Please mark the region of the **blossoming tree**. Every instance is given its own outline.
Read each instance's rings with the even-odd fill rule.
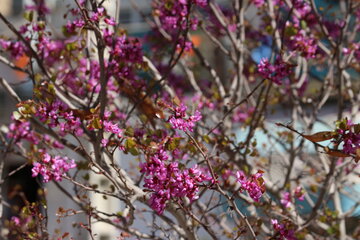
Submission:
[[[360,103],[359,85],[353,80],[359,77],[360,46],[359,39],[360,1],[343,0],[331,4],[309,0],[236,0],[230,1],[200,0],[151,0],[151,15],[141,14],[151,30],[142,38],[130,37],[117,18],[121,2],[113,0],[117,15],[109,16],[102,0],[75,0],[64,15],[65,21],[61,37],[53,33],[47,21],[50,11],[43,0],[34,0],[33,5],[28,6],[24,15],[27,23],[17,28],[0,13],[0,18],[14,35],[0,39],[3,56],[0,60],[13,69],[25,73],[33,85],[32,99],[21,99],[6,79],[0,78],[2,87],[18,103],[9,126],[1,128],[2,166],[9,155],[20,156],[32,169],[32,176],[42,182],[45,190],[49,181],[54,182],[61,192],[77,205],[77,209],[59,209],[60,221],[66,221],[66,213],[87,215],[88,223],[74,223],[86,231],[90,239],[98,238],[92,227],[94,222],[103,222],[119,229],[119,239],[358,239],[360,232],[349,223],[357,208],[356,202],[348,209],[344,204],[344,191],[354,186],[353,179],[358,177],[356,164],[360,157],[360,125],[355,122]],[[31,203],[24,198],[24,207],[9,220],[2,221],[1,228],[8,230],[2,238],[19,239],[77,239],[66,232],[51,233],[47,229],[46,196],[40,201]],[[92,201],[90,193],[104,196],[103,205],[110,197],[123,207],[120,212],[103,212]],[[101,189],[90,181],[93,176],[101,176],[110,182],[108,189]],[[334,122],[322,118],[321,111],[330,104],[336,116]],[[11,62],[25,56],[30,60],[22,69]],[[65,181],[73,185],[72,189],[63,188],[58,181]],[[201,35],[203,42],[196,44],[193,35]],[[320,132],[315,126],[320,123],[328,128]],[[134,9],[141,12],[133,0]],[[209,49],[217,52],[213,58]]]

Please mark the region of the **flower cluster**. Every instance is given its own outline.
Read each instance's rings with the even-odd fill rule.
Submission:
[[[193,116],[190,116],[190,117],[186,119],[186,111],[187,107],[183,104],[182,104],[174,109],[174,113],[169,119],[170,124],[171,124],[174,129],[179,129],[184,131],[188,130],[192,132],[195,125],[195,122],[200,121],[202,117],[200,111],[196,110]]]
[[[118,61],[134,63],[141,63],[142,61],[143,54],[142,53],[142,47],[140,43],[136,38],[132,39],[128,38],[126,35],[122,35],[118,36],[113,32],[107,28],[103,30],[103,34],[105,42],[108,47],[110,47],[110,54]]]
[[[190,51],[192,48],[192,42],[186,40],[182,37],[178,37],[178,30],[186,30],[189,26],[191,30],[196,30],[199,23],[198,17],[190,16],[190,10],[192,6],[196,6],[204,8],[207,4],[207,0],[180,0],[178,1],[153,1],[153,6],[155,10],[155,13],[159,18],[162,28],[175,39],[177,40],[177,48],[180,49],[184,48],[185,51]]]
[[[43,182],[48,182],[52,180],[59,181],[61,181],[63,176],[67,172],[71,169],[76,167],[75,161],[66,157],[57,156],[53,157],[47,153],[43,153],[42,158],[40,162],[34,162],[33,165],[32,172],[32,176],[35,177],[39,175],[40,174],[43,178]]]
[[[292,206],[292,194],[289,192],[282,192],[282,196],[280,200],[280,203],[286,208],[288,208]],[[301,201],[305,200],[304,199],[304,191],[302,187],[299,186],[295,188],[293,192],[293,197]]]
[[[74,69],[70,66],[65,63],[61,63],[63,64],[57,68],[58,73],[57,76],[59,81],[70,91],[74,93],[79,96],[83,97],[90,92],[98,93],[100,90],[99,82],[100,74],[100,70],[99,63],[95,60],[90,60],[86,58],[80,58],[77,63],[77,68]]]
[[[12,216],[11,218],[11,222],[13,222],[16,226],[20,226],[20,218],[15,216]]]
[[[104,131],[109,133],[116,134],[114,135],[118,138],[122,138],[123,136],[123,129],[119,128],[118,124],[114,123],[106,119],[102,121],[101,121]],[[109,139],[105,138],[104,137],[101,141],[102,146],[105,147],[108,145],[109,141]]]
[[[203,7],[207,5],[207,0],[180,0],[178,1],[172,1],[169,5],[169,1],[162,1],[154,2],[154,7],[156,10],[156,14],[158,14],[162,26],[165,30],[172,31],[175,29],[187,29],[187,19],[191,5]],[[196,30],[198,23],[198,18],[191,18],[189,22],[192,29]]]
[[[280,85],[282,84],[282,80],[291,74],[291,67],[293,66],[283,61],[281,57],[277,57],[274,65],[271,64],[268,59],[264,58],[261,60],[257,67],[258,67],[258,71],[259,73],[262,77],[270,80],[276,84]]]
[[[359,44],[357,49],[355,51],[354,55],[357,61],[360,61],[360,44]]]
[[[0,46],[5,50],[9,52],[13,58],[17,59],[25,55],[25,53],[27,50],[27,49],[23,43],[24,42],[19,41],[15,41],[9,40],[0,39]]]
[[[294,51],[299,51],[303,57],[307,58],[307,59],[311,58],[315,58],[315,56],[317,49],[317,43],[315,39],[316,38],[308,37],[307,38],[306,33],[304,30],[300,30],[296,35],[290,37],[290,49]]]
[[[15,144],[16,143],[17,143],[24,139],[31,143],[36,144],[40,143],[39,142],[39,138],[33,130],[31,130],[30,126],[30,122],[26,120],[15,120],[13,116],[13,121],[9,126],[9,131],[7,135],[8,138],[13,140]]]
[[[299,14],[301,18],[303,18],[311,12],[311,7],[309,3],[303,0],[293,0],[293,6]]]
[[[341,20],[334,21],[328,20],[324,20],[323,23],[326,28],[327,28],[329,36],[334,39],[338,39],[341,35],[341,32],[345,25],[345,20],[341,19]]]
[[[352,51],[354,55],[354,56],[357,61],[360,61],[360,43],[352,43],[349,48],[343,48],[343,54],[346,55],[350,55]]]
[[[25,140],[32,144],[39,145],[40,143],[44,143],[49,146],[51,146],[58,149],[62,149],[64,148],[63,144],[56,140],[52,139],[49,135],[45,134],[39,134],[34,131],[35,130],[31,130],[31,124],[28,120],[23,118],[22,116],[18,116],[16,120],[14,116],[16,116],[21,113],[15,112],[12,116],[12,122],[9,126],[9,131],[6,136],[10,139],[12,139],[13,143],[17,144],[21,144],[21,140]],[[26,112],[26,108],[20,108],[20,112],[22,112],[22,110]]]
[[[102,7],[98,8],[97,7],[96,11],[91,13],[90,21],[91,20],[95,22],[98,22],[100,18],[104,16],[105,14],[105,9]]]
[[[259,170],[258,172],[254,174],[249,178],[245,176],[244,172],[240,171],[237,171],[236,174],[237,181],[241,184],[241,187],[240,187],[242,191],[247,191],[249,195],[254,201],[258,202],[262,195],[265,191],[265,183],[262,177],[263,176],[263,172]]]
[[[67,105],[55,98],[51,103],[46,102],[40,105],[36,114],[40,120],[48,125],[53,128],[55,127],[59,127],[59,134],[64,137],[68,133],[73,133],[78,136],[80,136],[83,134],[83,130],[81,127],[81,121],[79,117],[75,117],[73,111],[69,111]]]
[[[336,131],[339,135],[338,138],[333,141],[335,143],[342,143],[343,145],[343,149],[342,151],[346,154],[357,154],[357,150],[360,149],[360,125],[358,124],[354,124],[350,121],[346,119],[337,122],[337,127]]]
[[[290,192],[284,192],[281,194],[282,196],[280,201],[282,205],[286,208],[289,208],[292,204],[291,200],[291,196]]]
[[[232,118],[233,122],[242,123],[246,122],[247,119],[251,118],[251,117],[255,110],[255,107],[248,107],[242,106],[235,112]]]
[[[45,15],[49,13],[50,13],[50,9],[46,6],[45,1],[46,0],[33,0],[33,4],[31,5],[26,5],[25,8],[27,10],[32,10],[37,12],[40,16]]]
[[[150,199],[150,205],[158,214],[162,214],[168,201],[176,198],[182,201],[181,198],[186,197],[191,201],[197,200],[198,196],[196,195],[199,190],[199,184],[212,178],[205,174],[195,165],[194,167],[182,169],[177,161],[169,161],[169,157],[164,149],[159,149],[156,153],[152,154],[146,162],[140,165],[141,171],[146,175],[144,187],[150,189],[153,193]]]
[[[305,192],[303,188],[301,186],[297,186],[294,191],[294,197],[297,199],[301,201],[303,201],[305,196],[304,192]]]
[[[264,0],[251,0],[251,1],[255,6],[259,8],[263,6],[263,4],[264,6],[266,1]]]
[[[85,21],[82,19],[81,19],[78,18],[73,21],[68,21],[63,30],[65,34],[75,34],[77,29],[80,28],[84,27],[85,25]]]
[[[37,45],[37,48],[39,55],[46,59],[46,66],[52,66],[62,57],[62,53],[65,47],[64,41],[54,40],[49,37],[42,34],[39,37],[39,41]]]
[[[290,223],[287,222],[281,223],[276,219],[271,219],[271,223],[272,223],[274,229],[276,230],[278,235],[280,235],[280,238],[278,239],[296,240],[297,239],[294,235],[294,230],[291,228]]]
[[[105,121],[107,120],[103,121],[103,125],[105,133],[106,132],[112,133],[116,135],[117,135],[117,137],[121,138],[122,136],[122,134],[123,130],[119,128],[120,127],[116,124],[111,122],[112,121]]]
[[[62,113],[66,111],[68,107],[61,101],[57,99],[49,103],[45,102],[44,104],[40,105],[36,114],[42,122],[47,122],[48,125],[53,128],[57,126],[58,124],[59,113]]]

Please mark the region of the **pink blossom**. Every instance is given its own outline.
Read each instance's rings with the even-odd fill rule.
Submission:
[[[265,0],[251,0],[252,3],[257,7],[261,7],[265,4]]]
[[[208,5],[206,0],[182,0],[178,1],[172,1],[172,4],[170,5],[165,1],[159,1],[154,3],[154,7],[157,11],[161,23],[163,28],[168,31],[171,35],[176,36],[177,29],[186,29],[187,25],[188,7],[191,3],[193,6],[197,6],[203,8]],[[196,30],[198,23],[198,19],[192,15],[189,20],[191,21],[191,29]]]
[[[76,19],[71,22],[72,21],[68,21],[66,25],[65,24],[65,28],[67,32],[67,33],[72,34],[76,33],[76,30],[79,28],[81,28],[85,26],[85,22],[84,20],[80,18],[76,18]]]
[[[105,17],[104,22],[109,25],[114,26],[116,25],[115,20],[115,19],[111,17],[112,18],[106,18]]]
[[[56,99],[50,103],[46,102],[39,106],[36,115],[41,121],[45,123],[52,128],[59,127],[59,133],[62,137],[69,133],[75,134],[76,136],[80,136],[83,134],[83,130],[81,127],[81,121],[79,117],[75,117],[72,111],[68,111],[68,106],[58,99]]]
[[[168,156],[165,150],[159,149],[158,151],[150,156],[145,163],[140,164],[141,171],[146,175],[144,187],[154,191],[150,198],[150,205],[158,214],[162,214],[168,201],[178,199],[182,202],[181,198],[186,197],[191,201],[198,199],[197,193],[199,190],[199,183],[212,179],[206,174],[196,165],[191,168],[180,169],[178,162],[170,161]]]
[[[240,189],[243,191],[247,191],[249,195],[254,201],[258,202],[265,190],[265,184],[262,178],[264,172],[260,171],[259,171],[255,174],[254,174],[249,178],[246,177],[243,171],[238,171],[237,170],[236,175],[237,180],[241,185]]]
[[[344,124],[340,124],[338,123],[339,127],[335,131],[339,134],[339,138],[335,140],[332,141],[337,143],[341,142],[343,147],[342,150],[345,154],[355,154],[356,150],[360,148],[360,132],[356,131],[355,126],[351,121],[347,120],[341,120],[343,121],[339,121]]]
[[[76,167],[75,161],[66,157],[57,156],[53,157],[48,154],[49,153],[44,153],[40,162],[34,162],[33,164],[32,173],[32,177],[36,177],[40,174],[41,176],[42,174],[43,182],[48,182],[52,180],[59,181],[61,181],[63,176],[71,169]]]
[[[26,5],[25,8],[27,10],[33,10],[37,12],[38,12],[39,15],[44,15],[50,13],[50,9],[46,6],[45,1],[46,0],[33,0],[33,5]]]
[[[271,224],[272,224],[274,229],[277,231],[280,236],[280,239],[294,240],[298,239],[294,236],[294,230],[293,230],[288,222],[280,223],[279,223],[277,219],[271,219]]]
[[[5,49],[3,50],[9,51],[12,57],[16,59],[17,59],[25,55],[25,53],[27,50],[23,42],[19,41],[15,41],[0,39],[0,46]]]
[[[270,80],[275,83],[275,84],[280,85],[282,84],[282,80],[287,77],[291,74],[291,65],[283,61],[281,57],[277,57],[275,61],[275,64],[273,65],[265,58],[262,59],[258,65],[258,71],[262,77]]]
[[[293,0],[293,6],[297,11],[299,13],[301,18],[303,18],[308,14],[311,12],[311,7],[308,2],[307,2],[303,0]]]
[[[109,140],[107,139],[102,139],[101,142],[102,147],[106,147],[108,144]]]
[[[315,56],[317,49],[317,43],[315,39],[316,38],[308,37],[307,38],[306,33],[304,30],[300,30],[298,33],[290,38],[290,49],[300,52],[302,56],[308,59],[311,58],[315,58]]]
[[[40,141],[39,137],[30,127],[30,122],[25,120],[15,120],[13,116],[13,121],[9,126],[9,131],[7,135],[8,138],[13,139],[14,143],[18,143],[22,140],[26,140],[31,143],[34,144],[38,144]]]
[[[103,121],[103,123],[104,131],[107,132],[113,133],[119,137],[120,139],[122,136],[122,134],[123,130],[118,127],[118,125],[113,123],[109,121]]]
[[[97,8],[96,12],[94,12],[92,13],[90,18],[91,20],[96,22],[100,20],[98,19],[103,16],[104,16],[104,8]]]
[[[12,215],[11,220],[16,226],[20,226],[20,218],[15,216],[13,216]]]
[[[303,201],[305,196],[304,191],[304,189],[300,186],[299,186],[295,188],[294,193],[295,198],[296,198],[301,201]]]
[[[354,50],[354,56],[356,59],[356,60],[360,61],[360,43],[355,43],[353,44],[352,45],[352,46]]]
[[[282,196],[280,201],[282,205],[286,208],[288,208],[292,205],[291,198],[291,194],[288,192],[284,192],[281,194]]]
[[[252,107],[247,108],[241,107],[243,108],[239,108],[234,114],[232,118],[234,122],[243,123],[249,118],[250,118],[253,113],[255,109],[256,108]]]
[[[186,111],[187,107],[183,104],[179,105],[181,106],[175,108],[174,114],[168,120],[174,129],[178,129],[183,131],[187,131],[188,130],[192,132],[196,122],[200,121],[202,117],[200,111],[196,110],[194,114],[194,115],[187,117],[189,118],[184,117],[186,116]]]

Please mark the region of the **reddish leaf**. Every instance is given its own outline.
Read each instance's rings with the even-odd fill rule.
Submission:
[[[337,150],[333,150],[328,148],[325,148],[325,150],[326,154],[327,154],[334,157],[350,157],[350,155],[349,155]]]
[[[70,233],[66,232],[62,235],[62,238],[65,238],[69,236],[69,234]]]
[[[126,237],[131,237],[131,235],[130,234],[126,232],[123,232],[119,235],[121,235],[121,237],[128,238]]]
[[[360,133],[360,124],[355,124],[354,126],[353,124],[354,131],[356,134]]]
[[[332,139],[334,137],[334,133],[331,131],[322,131],[324,132],[320,132],[310,135],[303,135],[303,137],[312,142],[320,142]]]
[[[174,102],[176,106],[180,106],[181,105],[181,101],[180,100],[176,95],[173,100],[173,102]]]
[[[356,164],[360,159],[360,148],[357,148],[355,152],[356,155],[355,160]]]
[[[355,152],[357,157],[360,158],[360,148],[357,148]]]

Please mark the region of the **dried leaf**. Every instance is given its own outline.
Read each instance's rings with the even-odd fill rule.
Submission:
[[[88,120],[92,119],[93,115],[91,112],[92,111],[87,110],[77,109],[69,109],[69,111],[72,111],[73,115],[76,117],[80,118],[82,120]]]
[[[174,101],[175,105],[180,106],[181,105],[181,101],[180,100],[176,95],[173,100],[173,103]]]
[[[325,150],[326,154],[327,154],[334,157],[350,157],[350,155],[349,155],[337,150],[333,150],[326,147]]]
[[[303,135],[303,137],[312,142],[320,142],[332,139],[334,136],[334,132],[330,131],[322,131],[324,132],[320,132],[310,135]]]
[[[121,92],[127,95],[127,96],[133,103],[137,105],[137,109],[147,117],[146,121],[151,123],[154,127],[155,125],[154,118],[158,118],[163,119],[165,118],[163,111],[156,106],[153,101],[150,97],[146,96],[146,93],[141,91],[138,89],[134,88],[128,80],[124,79],[123,78],[124,82],[120,87]]]
[[[360,133],[360,124],[355,124],[354,126],[353,124],[354,131],[356,134]]]
[[[355,152],[356,155],[355,160],[356,164],[360,159],[360,148],[357,148]]]
[[[62,236],[63,239],[69,236],[69,233],[67,232],[65,232]]]

